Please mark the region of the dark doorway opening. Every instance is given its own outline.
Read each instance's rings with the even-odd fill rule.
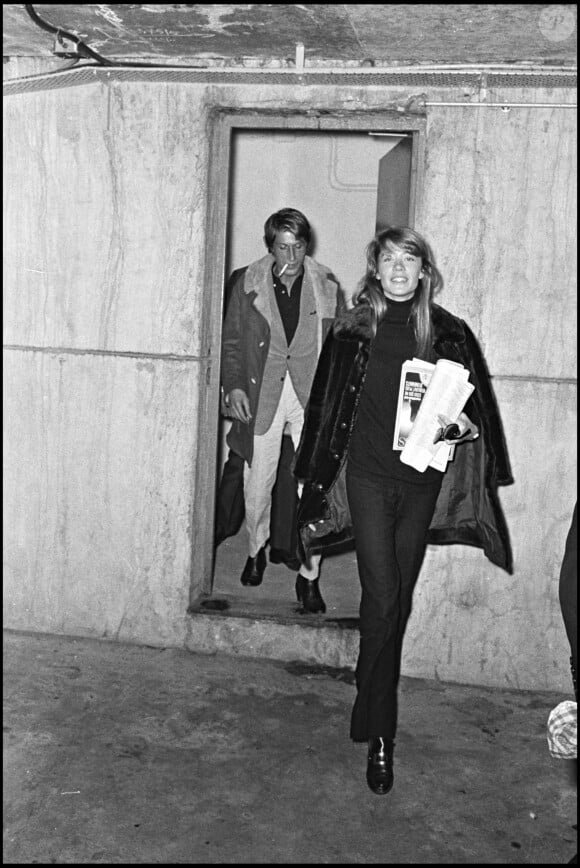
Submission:
[[[307,214],[315,233],[314,257],[332,269],[348,297],[352,295],[364,270],[364,247],[384,222],[413,225],[417,216],[417,193],[422,169],[424,120],[389,113],[363,117],[314,119],[306,116],[259,117],[220,116],[214,130],[212,178],[220,179],[212,207],[213,244],[208,252],[209,291],[220,328],[212,323],[214,345],[219,346],[224,309],[223,289],[229,272],[265,255],[263,224],[269,214],[282,207],[295,207]],[[192,573],[192,610],[215,611],[231,615],[287,621],[305,617],[297,614],[294,593],[295,571],[282,564],[268,563],[262,585],[256,588],[242,587],[239,578],[247,556],[245,526],[214,549],[214,524],[206,535],[203,575]],[[318,619],[332,623],[355,623],[358,617],[359,589],[355,554],[352,550],[323,560],[320,583],[328,611]],[[227,454],[225,436],[229,423],[219,415],[219,378],[214,366],[211,378],[213,389],[207,407],[214,406],[215,417],[208,420],[208,431],[213,431],[217,446],[212,479],[208,468],[206,502],[214,517],[217,488]],[[219,310],[214,301],[220,292]],[[206,450],[203,461],[210,463]]]

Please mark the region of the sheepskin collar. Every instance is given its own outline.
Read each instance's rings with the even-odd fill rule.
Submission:
[[[334,322],[333,329],[335,337],[340,340],[370,342],[372,338],[371,323],[371,308],[365,304],[360,304],[339,316]],[[465,337],[461,320],[437,304],[432,305],[432,318],[436,342],[449,341],[456,343],[464,343]]]

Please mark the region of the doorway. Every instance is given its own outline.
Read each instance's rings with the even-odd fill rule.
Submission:
[[[384,117],[375,115],[371,118],[327,118],[323,125],[309,117],[262,118],[258,125],[249,116],[242,124],[239,117],[230,117],[221,137],[222,160],[227,160],[227,188],[221,209],[214,201],[214,224],[217,230],[217,212],[222,214],[223,263],[219,290],[222,295],[225,279],[232,271],[266,255],[262,229],[267,216],[283,207],[294,207],[305,213],[312,225],[314,237],[312,255],[335,274],[347,298],[351,298],[364,271],[366,245],[385,222],[413,225],[415,219],[418,179],[422,163],[423,118]],[[234,615],[288,620],[300,619],[294,594],[296,571],[282,564],[268,563],[262,585],[256,588],[242,586],[239,580],[247,555],[245,529],[243,522],[238,532],[219,544],[202,588],[192,587],[193,609],[215,610]],[[359,589],[354,550],[323,559],[320,585],[328,610],[321,620],[346,623],[358,619]],[[213,421],[217,445],[213,488],[214,496],[227,454],[225,437],[230,423],[221,416],[214,396],[217,421]],[[220,332],[224,309],[223,296],[219,312]]]
[[[313,229],[314,243],[310,253],[333,272],[348,297],[352,295],[364,270],[364,250],[379,224],[384,224],[388,210],[391,224],[407,225],[410,193],[410,174],[405,172],[400,160],[393,159],[410,139],[406,133],[374,135],[364,132],[285,130],[234,130],[232,134],[226,251],[226,275],[267,253],[263,240],[264,221],[272,213],[284,207],[294,207],[306,214]]]

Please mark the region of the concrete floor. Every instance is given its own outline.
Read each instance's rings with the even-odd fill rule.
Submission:
[[[211,599],[224,600],[227,604],[228,613],[233,616],[252,617],[279,617],[287,623],[292,620],[298,607],[295,592],[296,571],[283,564],[274,564],[269,561],[269,545],[267,549],[268,561],[262,585],[258,587],[243,587],[240,582],[240,576],[248,555],[246,530],[243,524],[238,534],[227,539],[217,548]],[[355,619],[357,626],[360,595],[360,586],[354,550],[323,558],[320,576],[320,589],[327,607],[326,614],[315,617],[317,624],[322,627],[332,626],[334,622]]]
[[[388,796],[373,795],[365,781],[365,746],[352,744],[347,731],[354,689],[352,670],[315,668],[308,665],[115,644],[96,640],[4,632],[4,863],[203,864],[207,863],[564,864],[576,853],[576,763],[553,759],[547,749],[546,723],[549,712],[563,697],[557,694],[504,691],[402,678],[400,722],[395,755],[395,786]]]

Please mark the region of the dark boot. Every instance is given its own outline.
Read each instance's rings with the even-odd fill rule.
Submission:
[[[300,574],[298,574],[295,587],[297,599],[301,606],[299,610],[302,613],[313,613],[311,614],[324,613],[326,610],[326,606],[320,593],[318,579],[310,581],[306,579]]]
[[[368,740],[367,782],[371,790],[377,794],[387,794],[392,788],[394,779],[393,770],[393,753],[394,743],[392,740],[379,737]]]
[[[248,557],[243,571],[240,578],[241,584],[245,586],[257,586],[261,584],[266,564],[266,558],[265,547],[262,547],[258,552],[255,557]]]

